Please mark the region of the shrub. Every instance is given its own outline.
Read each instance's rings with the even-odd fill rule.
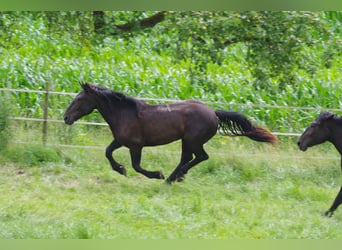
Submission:
[[[59,162],[63,161],[63,156],[58,151],[53,148],[46,147],[42,145],[33,145],[27,144],[29,145],[12,145],[7,148],[4,154],[7,160],[20,164],[24,166],[31,166],[47,162]]]
[[[7,104],[6,101],[2,101],[1,103],[0,101],[0,151],[6,148],[10,136],[9,125],[9,109]]]

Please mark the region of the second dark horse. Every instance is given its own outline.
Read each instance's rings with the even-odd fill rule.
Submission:
[[[87,83],[81,83],[82,91],[78,94],[67,109],[64,118],[65,123],[70,125],[82,117],[91,113],[94,109],[98,110],[109,125],[113,135],[114,139],[110,145],[106,148],[106,155],[113,169],[123,175],[126,175],[126,170],[122,165],[115,161],[112,155],[113,151],[123,146],[127,147],[130,152],[132,165],[135,170],[150,178],[165,179],[161,171],[147,171],[140,166],[142,149],[145,146],[154,146],[166,144],[178,140],[182,140],[182,150],[181,159],[178,165],[166,181],[169,183],[176,181],[181,181],[186,173],[195,165],[209,158],[202,146],[217,133],[218,128],[221,128],[225,135],[246,136],[256,141],[273,143],[277,141],[277,138],[267,130],[258,126],[254,126],[248,119],[238,112],[231,112],[219,110],[214,111],[204,104],[197,101],[185,101],[172,104],[154,105],[150,105],[142,101],[108,89]]]
[[[317,118],[303,133],[300,137],[297,143],[300,150],[305,151],[310,147],[326,142],[331,142],[339,152],[341,156],[341,170],[342,168],[342,118],[336,115],[329,112],[325,112],[320,114]],[[325,212],[325,215],[331,217],[335,211],[342,203],[342,186],[339,192],[330,208]]]

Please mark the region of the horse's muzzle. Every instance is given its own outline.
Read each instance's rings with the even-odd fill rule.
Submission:
[[[298,146],[301,151],[306,151],[308,147],[307,146],[303,144],[304,143],[299,140],[297,143]]]
[[[64,116],[64,120],[65,124],[70,125],[72,125],[74,122],[71,118],[70,116]]]

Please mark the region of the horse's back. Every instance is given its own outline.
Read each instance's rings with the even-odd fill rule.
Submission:
[[[180,139],[190,139],[198,138],[204,142],[211,138],[216,132],[218,124],[215,112],[203,103],[191,100],[172,104],[152,105],[148,105],[143,108],[140,114],[140,118],[142,125],[144,128],[144,134],[148,145],[163,144]]]
[[[183,103],[187,107],[184,113],[185,117],[184,121],[185,125],[186,132],[184,135],[185,139],[188,138],[200,138],[204,141],[209,140],[212,136],[216,134],[218,123],[217,117],[214,110],[210,108],[205,104],[201,102],[191,100]]]
[[[201,102],[193,100],[190,100],[171,104],[154,105],[150,105],[152,106],[148,112],[150,113],[149,117],[157,117],[165,122],[173,124],[173,125],[181,123],[189,123],[188,125],[195,123],[193,122],[204,123],[213,123],[217,122],[216,114],[215,114],[214,110],[210,109],[207,105]]]

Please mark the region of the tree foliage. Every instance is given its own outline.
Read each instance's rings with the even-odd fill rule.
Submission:
[[[318,67],[322,66],[329,67],[334,56],[340,51],[341,45],[340,40],[341,12],[311,12],[283,11],[279,12],[269,11],[247,11],[243,12],[223,11],[208,11],[162,12],[151,12],[146,17],[146,12],[107,13],[101,12],[102,25],[111,31],[102,33],[108,35],[124,36],[128,38],[133,37],[143,30],[150,35],[160,38],[154,47],[160,51],[166,50],[172,52],[175,59],[190,61],[189,71],[191,75],[191,81],[206,82],[205,74],[208,63],[221,64],[225,57],[224,52],[227,47],[239,43],[244,45],[246,49],[245,57],[248,63],[250,71],[254,77],[254,87],[259,88],[278,90],[284,89],[286,85],[298,85],[297,72],[302,70],[314,75]],[[310,53],[308,48],[323,48],[323,53],[319,60]],[[107,27],[115,27],[115,33]],[[111,17],[104,22],[106,15]],[[116,24],[120,21],[126,23]],[[154,29],[146,30],[155,27]]]
[[[341,96],[342,87],[337,83],[341,82],[341,12],[281,12],[253,11],[241,12],[225,11],[217,12],[203,11],[199,12],[143,11],[66,11],[56,12],[0,12],[0,46],[1,56],[0,65],[1,87],[12,88],[45,89],[46,83],[50,83],[51,90],[58,91],[75,92],[79,91],[78,81],[88,81],[104,85],[133,96],[184,99],[196,99],[223,103],[227,109],[238,109],[251,117],[265,121],[278,131],[295,130],[302,127],[298,120],[311,118],[302,118],[302,111],[288,112],[280,109],[250,108],[249,103],[288,106],[337,108],[342,107]],[[42,96],[26,93],[11,93],[15,104],[13,111],[16,116],[42,117]],[[66,100],[63,96],[51,95],[50,114],[55,118],[61,117],[65,110]],[[100,117],[92,116],[93,121],[99,121]],[[249,104],[245,106],[233,106],[236,104]]]
[[[314,74],[317,68],[323,63],[328,66],[326,62],[330,58],[325,58],[325,62],[312,57],[307,48],[312,48],[326,46],[327,52],[337,45],[331,41],[336,35],[323,14],[314,12],[273,12],[265,11],[259,12],[250,11],[246,12],[187,12],[177,13],[170,18],[168,26],[173,29],[173,33],[179,35],[174,38],[175,50],[179,57],[189,56],[193,59],[197,74],[204,71],[208,62],[221,63],[224,58],[222,53],[227,46],[231,46],[237,43],[242,43],[246,48],[246,58],[251,72],[255,79],[254,83],[256,88],[270,88],[276,84],[276,89],[283,89],[288,84],[294,85],[298,83],[296,76],[297,70],[303,70]],[[192,45],[185,47],[180,45],[188,41]],[[334,52],[328,56],[333,56]]]

